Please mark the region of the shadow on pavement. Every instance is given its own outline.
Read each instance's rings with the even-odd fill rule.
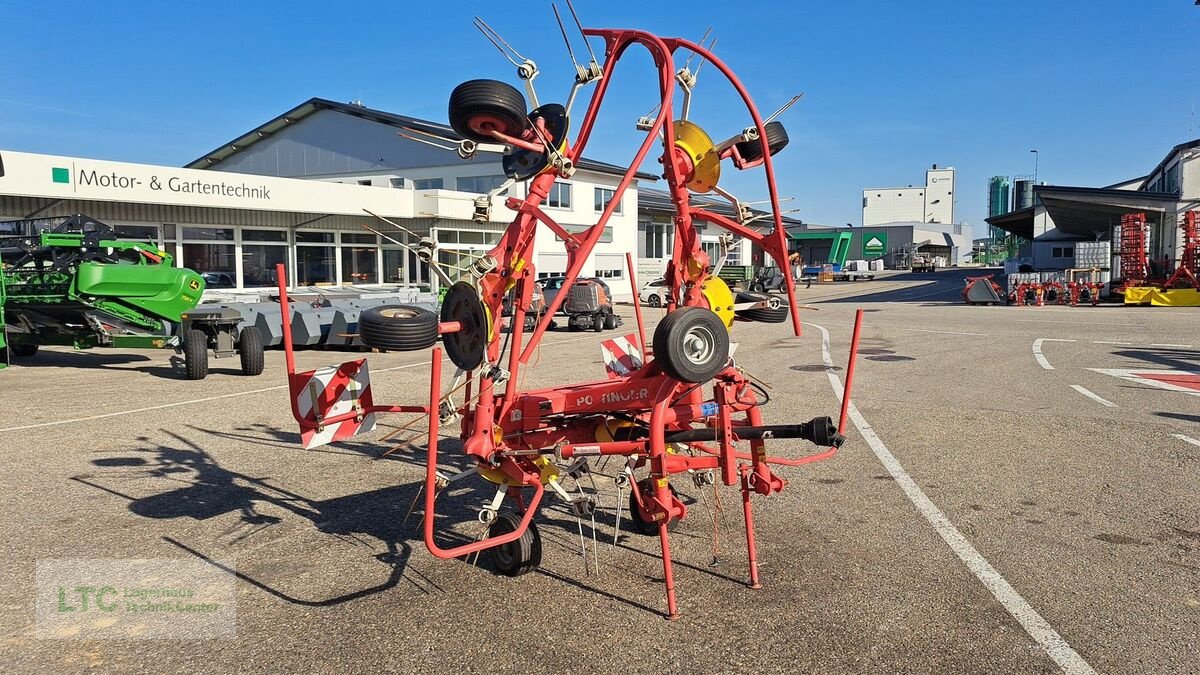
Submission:
[[[887,278],[886,281],[903,281],[918,284],[904,288],[875,292],[870,291],[870,285],[877,282],[851,282],[862,287],[863,293],[815,301],[819,303],[853,303],[876,302],[919,303],[925,306],[936,306],[962,303],[962,292],[967,277],[984,276],[990,274],[1001,274],[1003,270],[996,268],[951,268],[932,273],[918,273],[902,274]]]

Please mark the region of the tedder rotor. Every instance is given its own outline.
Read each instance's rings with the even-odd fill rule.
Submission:
[[[308,448],[374,428],[376,414],[392,412],[428,415],[423,530],[424,543],[437,558],[455,558],[489,550],[498,572],[514,576],[534,570],[540,563],[542,545],[534,518],[548,491],[567,501],[576,516],[594,515],[595,499],[562,489],[561,478],[586,473],[593,458],[621,457],[625,467],[614,477],[619,492],[627,489],[633,530],[660,537],[669,619],[678,617],[668,528],[686,516],[687,508],[671,485],[671,478],[686,473],[696,485],[740,485],[752,588],[760,588],[750,496],[774,494],[787,486],[773,467],[801,465],[831,457],[842,444],[861,313],[852,340],[839,425],[824,415],[804,422],[764,425],[765,390],[734,361],[729,330],[739,321],[785,322],[790,314],[794,334],[802,333],[792,280],[783,274],[786,296],[733,292],[713,271],[718,264],[702,249],[697,222],[713,224],[762,248],[783,269],[788,269],[788,253],[771,158],[788,143],[782,123],[761,116],[748,92],[727,65],[701,44],[630,29],[582,29],[584,37],[604,40],[604,63],[580,64],[566,105],[539,102],[532,83],[538,69],[479,19],[477,25],[516,66],[526,94],[500,81],[474,80],[459,85],[450,96],[449,121],[459,138],[413,139],[453,149],[466,159],[481,151],[501,152],[507,183],[475,200],[476,219],[489,220],[492,200],[516,181],[527,181],[526,197],[507,197],[503,206],[516,213],[497,245],[470,265],[466,278],[449,286],[438,314],[417,307],[391,306],[363,312],[358,331],[365,345],[390,350],[432,349],[429,401],[422,405],[374,405],[365,359],[298,374],[294,366],[283,271],[279,272],[284,338],[293,412]],[[624,339],[629,351],[611,365],[607,379],[523,391],[520,377],[644,160],[655,152],[674,205],[674,247],[666,268],[665,313],[647,345],[630,264],[639,333]],[[657,115],[637,120],[644,137],[597,222],[582,231],[570,232],[542,209],[555,180],[570,177],[588,143],[619,60],[633,47],[647,50],[657,68],[659,91]],[[751,124],[725,141],[715,144],[700,126],[688,120],[696,72],[688,66],[695,56],[720,72],[740,95]],[[437,493],[462,476],[477,475],[496,486],[495,497],[478,513],[487,536],[444,549],[435,536]],[[538,275],[532,260],[538,223],[561,238],[568,258],[565,283],[528,332],[525,320]],[[726,159],[738,170],[764,168],[771,212],[756,212],[717,185]],[[454,476],[439,471],[438,428],[456,421],[471,469]],[[799,458],[767,454],[770,439],[804,439],[825,449]],[[690,195],[710,192],[731,199],[735,218],[690,203]],[[572,140],[572,108],[581,89],[596,85]],[[458,370],[447,392],[442,385],[443,352]],[[422,259],[436,266],[435,244],[426,238],[419,246]],[[675,66],[680,51],[692,54],[680,69]],[[512,314],[506,329],[502,315],[506,302]],[[684,98],[677,114],[676,83]],[[769,217],[769,228],[752,224]]]

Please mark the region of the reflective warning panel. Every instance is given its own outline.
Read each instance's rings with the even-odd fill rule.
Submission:
[[[298,418],[306,421],[301,426],[302,440],[306,449],[349,438],[359,433],[373,430],[376,424],[374,414],[366,412],[373,404],[366,358],[338,365],[294,374],[290,381],[290,390]],[[352,415],[341,420],[336,418]]]
[[[601,344],[601,350],[607,374],[610,380],[628,375],[642,366],[643,362],[641,351],[638,344],[636,335],[630,334],[625,336],[604,340]]]

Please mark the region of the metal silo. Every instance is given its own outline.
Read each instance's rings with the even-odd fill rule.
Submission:
[[[1027,178],[1018,178],[1013,181],[1013,206],[1014,210],[1019,210],[1032,207],[1034,202],[1034,180]]]

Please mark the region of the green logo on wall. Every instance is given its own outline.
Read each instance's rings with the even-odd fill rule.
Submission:
[[[864,233],[863,238],[863,258],[883,257],[887,251],[887,232],[877,232],[875,233]]]
[[[65,184],[70,183],[70,173],[68,168],[54,167],[52,170],[52,181],[55,183],[63,183]]]

